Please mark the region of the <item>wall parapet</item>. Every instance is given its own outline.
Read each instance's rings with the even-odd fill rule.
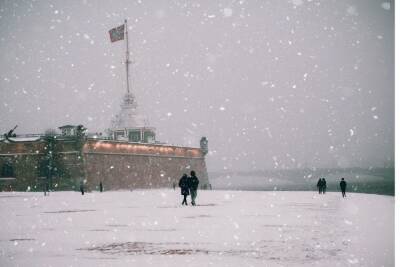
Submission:
[[[191,158],[204,158],[204,154],[202,152],[200,148],[194,148],[174,146],[169,145],[149,144],[136,143],[113,141],[103,141],[87,140],[84,145],[82,152],[86,154],[90,153],[113,154],[125,154],[145,156],[168,157]]]

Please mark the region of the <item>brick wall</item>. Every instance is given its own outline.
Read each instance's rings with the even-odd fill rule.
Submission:
[[[204,156],[199,148],[194,148],[149,144],[141,144],[112,141],[103,141],[87,140],[81,143],[73,140],[56,140],[54,144],[54,164],[56,171],[52,178],[53,190],[78,190],[80,182],[83,178],[87,181],[86,190],[97,190],[101,181],[105,190],[171,187],[174,182],[178,182],[183,173],[189,174],[191,170],[196,171],[201,187],[209,183]],[[42,191],[45,183],[44,174],[40,172],[47,152],[46,141],[19,142],[11,143],[0,142],[0,172],[3,164],[7,161],[11,162],[14,170],[15,180],[8,180],[0,181],[0,191],[10,190],[25,191],[29,188],[35,191]]]
[[[174,182],[177,184],[183,173],[189,174],[191,170],[195,170],[200,181],[200,186],[207,185],[209,181],[204,157],[200,149],[160,145],[137,144],[107,141],[109,142],[87,142],[83,148],[85,171],[87,182],[87,188],[90,190],[96,190],[101,181],[105,190],[144,188],[150,188],[171,187]]]

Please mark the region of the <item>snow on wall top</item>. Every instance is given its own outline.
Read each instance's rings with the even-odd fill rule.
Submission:
[[[205,157],[199,148],[180,147],[174,146],[160,145],[150,144],[130,143],[126,142],[104,141],[87,141],[83,148],[83,153],[119,153],[134,154],[155,155],[162,156],[185,157],[201,158]]]

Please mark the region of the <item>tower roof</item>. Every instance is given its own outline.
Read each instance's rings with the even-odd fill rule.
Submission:
[[[133,128],[144,127],[148,127],[148,123],[147,119],[144,115],[140,114],[138,110],[138,105],[135,97],[132,92],[127,92],[124,97],[120,107],[122,107],[118,115],[113,120],[111,128],[115,130],[118,129]]]

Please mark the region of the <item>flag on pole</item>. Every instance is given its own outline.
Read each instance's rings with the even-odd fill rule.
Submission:
[[[124,32],[125,26],[124,24],[122,25],[117,27],[110,30],[109,31],[111,42],[114,42],[125,39],[124,38]]]

